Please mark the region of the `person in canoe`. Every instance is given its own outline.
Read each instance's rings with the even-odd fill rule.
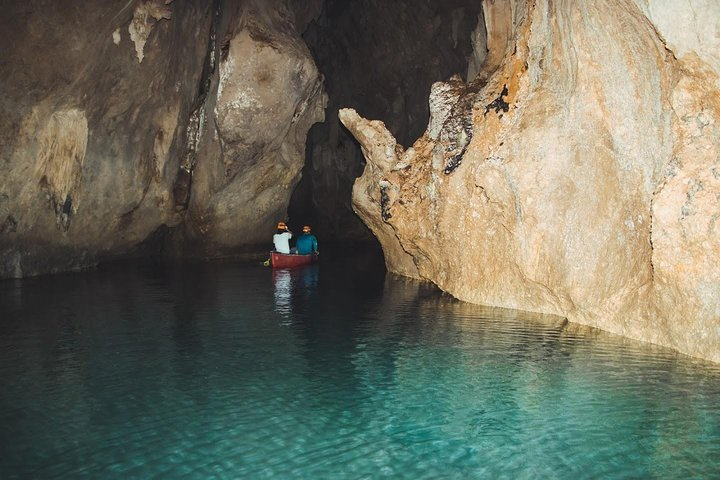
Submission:
[[[303,228],[303,234],[297,239],[296,244],[297,253],[304,255],[314,253],[318,253],[318,244],[317,239],[311,232],[311,227],[306,224]]]
[[[289,229],[285,223],[280,221],[277,226],[277,233],[273,235],[273,242],[276,253],[277,252],[285,254],[291,254],[289,242],[292,237],[292,234]]]

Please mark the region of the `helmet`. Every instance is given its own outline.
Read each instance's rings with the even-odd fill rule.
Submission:
[[[277,227],[277,229],[282,230],[288,229],[285,223],[281,221],[282,222],[278,222]]]
[[[302,230],[304,234],[305,233],[310,233],[311,229],[311,227],[307,225],[305,225]]]

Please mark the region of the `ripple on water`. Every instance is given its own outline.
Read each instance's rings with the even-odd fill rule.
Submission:
[[[133,267],[13,283],[12,294],[0,298],[0,478],[413,478],[720,478],[720,368],[553,318],[463,304],[419,284],[370,274],[364,277],[330,266],[278,275],[257,267],[209,264],[154,270]]]

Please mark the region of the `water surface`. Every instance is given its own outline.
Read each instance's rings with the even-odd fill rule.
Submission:
[[[333,259],[298,271],[274,271],[258,265],[208,263],[180,266],[134,264],[105,267],[94,272],[0,282],[0,478],[458,478],[720,478],[720,368],[657,348],[549,318],[464,304],[423,285],[385,275],[374,257],[358,257],[352,263]]]

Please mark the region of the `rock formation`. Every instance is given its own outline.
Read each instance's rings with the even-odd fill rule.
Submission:
[[[238,246],[261,244],[265,247],[278,219],[284,219],[292,191],[299,180],[305,157],[306,134],[313,123],[323,120],[326,97],[320,75],[309,51],[296,31],[293,11],[282,2],[259,1],[246,3],[238,15],[225,14],[233,18],[221,43],[218,67],[219,75],[204,105],[200,106],[200,118],[211,118],[210,123],[200,119],[199,135],[195,155],[203,161],[188,161],[184,167],[192,176],[192,194],[189,199],[188,217],[182,226],[185,248],[207,255],[229,251]]]
[[[382,244],[390,271],[429,280],[464,301],[563,315],[571,320],[720,362],[720,26],[720,5],[709,0],[497,1],[359,1],[221,0],[112,0],[97,3],[6,1],[0,23],[2,38],[0,90],[0,279],[85,267],[106,256],[130,254],[155,238],[178,255],[222,255],[267,245],[268,232],[285,213],[305,160],[306,137],[327,103],[322,77],[301,32],[328,73],[332,110],[346,97],[362,114],[387,121],[367,121],[351,110],[341,111],[341,120],[361,144],[366,166],[353,188],[353,207]],[[334,120],[312,132],[306,186],[297,191],[337,220],[346,209],[341,199],[362,165],[351,140]],[[465,64],[469,78],[454,77],[431,87],[428,128],[417,122],[428,113],[424,100],[432,78],[445,78]],[[329,234],[365,235],[349,221],[334,222],[324,219]],[[357,37],[352,25],[361,25],[367,35]],[[462,41],[473,38],[474,51]]]
[[[356,142],[340,124],[336,113],[340,107],[354,106],[364,115],[383,120],[400,143],[407,144],[422,134],[429,114],[426,100],[433,82],[445,79],[456,73],[465,73],[469,57],[473,56],[471,36],[481,14],[481,2],[473,0],[326,0],[322,14],[308,28],[303,36],[324,76],[329,98],[325,122],[316,124],[309,133],[307,160],[303,177],[291,203],[291,218],[311,218],[324,239],[357,240],[370,237],[368,230],[352,212],[351,199],[352,184],[362,172],[364,160]],[[482,62],[483,49],[476,49],[476,63]],[[484,40],[484,32],[477,31],[478,43]]]
[[[434,85],[430,98],[431,118],[426,132],[407,150],[398,143],[382,122],[365,120],[352,110],[342,110],[339,117],[360,143],[368,165],[353,189],[353,207],[382,243],[389,271],[431,281],[450,294],[469,302],[561,315],[573,321],[674,348],[688,354],[720,362],[720,145],[720,106],[718,6],[714,2],[688,0],[681,2],[611,0],[596,2],[498,0],[484,3],[488,54],[475,79],[468,85],[458,78]]]
[[[190,254],[219,254],[264,240],[275,221],[282,217],[304,161],[305,135],[311,124],[323,118],[324,95],[320,76],[294,25],[296,19],[304,27],[315,13],[307,3],[297,17],[288,2],[233,1],[111,0],[92,5],[76,2],[31,2],[4,2],[0,30],[5,43],[0,60],[3,69],[0,132],[0,277],[18,277],[84,267],[96,263],[100,257],[130,254],[143,241],[165,230],[178,250]]]

